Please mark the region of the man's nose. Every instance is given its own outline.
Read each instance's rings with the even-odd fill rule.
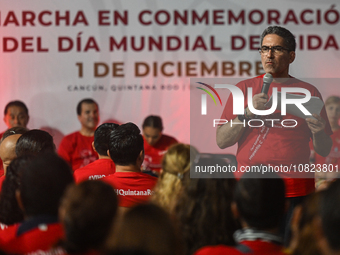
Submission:
[[[268,55],[271,59],[274,55],[273,50],[271,48],[268,50],[267,57]]]

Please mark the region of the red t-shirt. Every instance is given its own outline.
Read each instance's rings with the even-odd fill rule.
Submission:
[[[80,168],[85,166],[94,161],[98,159],[97,153],[93,150],[92,145],[93,140],[94,142],[94,136],[88,137],[83,135],[78,131],[65,136],[62,140],[59,146],[58,153],[62,158],[71,164],[73,171]]]
[[[74,171],[74,178],[76,183],[78,183],[87,180],[93,180],[100,179],[109,175],[115,173],[115,165],[111,159],[99,159],[83,167],[78,169]]]
[[[256,240],[254,241],[243,241],[239,243],[244,247],[237,246],[233,247],[224,245],[208,246],[203,247],[195,252],[194,255],[208,255],[212,254],[217,255],[223,255],[228,254],[232,255],[237,254],[247,254],[270,255],[283,255],[287,254],[283,246],[267,241]]]
[[[268,116],[263,116],[264,119],[279,119],[279,122],[264,121],[265,125],[261,127],[247,127],[242,136],[238,142],[237,159],[239,172],[234,175],[240,177],[243,173],[239,170],[245,166],[265,165],[278,166],[284,165],[291,169],[298,169],[299,165],[309,164],[309,157],[310,153],[309,144],[312,134],[304,119],[288,114],[284,116],[281,115],[280,110],[276,110],[274,113]],[[304,196],[310,193],[314,190],[314,175],[307,176],[310,178],[300,178],[307,175],[295,171],[279,174],[283,177],[286,184],[286,197]],[[306,83],[294,78],[291,78],[284,83],[272,83],[268,92],[269,98],[272,94],[272,91],[275,86],[279,92],[284,87],[295,87],[304,88],[310,91],[311,95],[322,99],[321,95],[317,89],[310,84]],[[261,93],[263,81],[262,76],[240,82],[236,85],[242,90],[245,97],[244,108],[248,107],[248,98],[247,87],[253,87],[253,95]],[[233,115],[233,97],[230,95],[224,109],[221,119],[231,120],[238,116]],[[297,126],[292,128],[286,128],[282,127],[281,122],[286,119],[293,119],[297,121]],[[324,106],[320,114],[326,123],[325,133],[332,134]],[[260,125],[257,121],[251,125]]]
[[[207,246],[203,247],[196,251],[193,255],[212,255],[210,254],[217,255],[227,255],[225,254],[231,255],[235,255],[244,254],[236,249],[235,247],[223,245],[218,245],[214,246]]]
[[[64,234],[61,224],[56,222],[54,223],[43,223],[37,224],[32,222],[28,224],[26,223],[12,225],[5,229],[0,232],[0,249],[6,252],[10,253],[21,254],[25,254],[38,251],[44,251],[48,250],[59,240],[63,238]],[[20,231],[21,225],[26,225],[24,231]]]
[[[3,162],[1,158],[0,159],[0,176],[4,175]],[[5,131],[1,133],[0,134],[0,140],[2,138]]]
[[[3,183],[5,179],[5,175],[2,175],[0,178],[0,191],[1,193]]]
[[[140,172],[117,172],[101,180],[108,183],[113,186],[118,196],[119,202],[119,206],[126,207],[130,207],[134,205],[147,202],[152,194],[152,191],[157,182],[157,178],[147,174]]]
[[[340,155],[340,129],[338,130],[336,130],[331,136],[333,143],[331,150],[328,156],[327,157],[323,157],[316,153],[314,155],[314,164],[328,164],[326,165],[332,164],[335,171],[337,169],[339,173]],[[311,149],[313,149],[313,145],[311,142]]]
[[[143,168],[149,170],[159,172],[161,169],[162,158],[167,151],[170,146],[179,142],[175,138],[163,134],[160,139],[156,144],[152,146],[148,144],[146,140],[144,138],[144,151],[145,155],[143,164]]]

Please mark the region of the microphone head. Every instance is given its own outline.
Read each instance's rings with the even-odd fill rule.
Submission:
[[[266,73],[263,78],[263,82],[266,83],[270,84],[273,80],[273,76],[269,73]]]

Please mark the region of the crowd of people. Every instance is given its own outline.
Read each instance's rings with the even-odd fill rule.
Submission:
[[[0,152],[2,171],[0,179],[0,254],[54,255],[73,254],[197,255],[216,254],[310,254],[331,255],[340,254],[340,181],[335,174],[324,173],[313,178],[296,178],[278,173],[245,172],[239,177],[230,172],[222,178],[190,178],[190,170],[198,166],[224,165],[231,164],[220,158],[204,155],[191,145],[180,143],[173,137],[163,134],[163,125],[161,117],[152,115],[145,117],[141,131],[135,123],[124,124],[106,123],[99,125],[99,104],[92,99],[86,98],[78,103],[76,111],[81,126],[80,130],[65,136],[57,149],[52,136],[48,132],[37,129],[26,129],[29,118],[28,108],[22,101],[12,101],[5,106],[4,120],[9,129],[1,133]],[[277,127],[249,128],[239,125],[232,126],[228,124],[217,127],[216,142],[222,149],[238,142],[237,160],[239,169],[242,165],[279,164],[276,157],[287,163],[295,162],[339,165],[340,97],[332,96],[325,101],[325,106],[321,113],[308,118],[294,130],[285,130]],[[288,68],[295,58],[295,44],[291,42],[293,36],[288,30],[278,27],[270,27],[262,34],[260,53],[265,71],[273,75],[275,83],[282,87],[293,82],[312,90],[315,95],[321,96],[313,86],[294,79],[278,80],[282,78],[291,78],[288,74]],[[265,109],[264,103],[268,100],[268,94],[261,92],[261,83],[252,79],[236,85],[245,90],[250,86],[256,89],[252,105],[259,110]],[[236,116],[231,113],[232,99],[229,99],[222,117],[240,123],[255,117],[246,103],[244,115]]]

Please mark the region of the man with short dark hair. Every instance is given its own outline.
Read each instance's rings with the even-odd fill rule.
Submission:
[[[157,178],[141,172],[141,168],[144,158],[144,153],[143,138],[138,127],[132,123],[127,123],[119,126],[111,133],[109,147],[109,154],[116,166],[116,172],[102,180],[110,184],[114,187],[119,199],[119,207],[130,207],[139,203],[145,203],[152,194],[152,191],[157,181]]]
[[[84,167],[78,169],[74,171],[74,176],[76,184],[77,183],[87,180],[93,180],[100,179],[109,175],[115,173],[115,166],[112,160],[108,155],[109,145],[109,141],[111,132],[115,130],[119,125],[114,123],[104,123],[97,128],[94,134],[94,141],[92,144],[93,149],[98,153],[99,159],[91,163]]]
[[[27,107],[22,101],[17,100],[9,102],[5,107],[4,112],[4,121],[6,124],[8,128],[17,127],[22,127],[26,128],[27,124],[29,120],[28,108]]]
[[[94,140],[94,133],[99,122],[99,113],[98,104],[92,99],[87,98],[80,101],[77,106],[77,111],[78,119],[81,124],[81,130],[68,135],[63,138],[59,146],[58,153],[64,159],[71,164],[73,171],[81,167],[83,167],[99,158],[97,154],[92,147],[92,143]]]
[[[234,197],[233,212],[236,218],[240,220],[242,227],[242,229],[235,232],[234,237],[236,242],[250,249],[254,254],[284,254],[284,249],[281,238],[279,236],[279,229],[285,210],[285,186],[283,180],[277,175],[273,173],[266,174],[262,176],[261,174],[245,173],[236,185]]]
[[[285,255],[284,248],[282,244],[282,239],[279,235],[279,229],[285,209],[285,185],[283,180],[275,173],[266,173],[266,174],[247,172],[242,177],[237,183],[234,193],[234,200],[232,204],[232,211],[236,219],[241,223],[242,229],[238,230],[234,233],[234,237],[236,244],[235,246],[217,245],[204,247],[197,251],[194,255],[223,254],[256,254],[261,255],[265,254],[278,255]]]
[[[332,146],[332,141],[330,137],[332,133],[324,106],[319,114],[312,112],[313,117],[300,118],[288,113],[284,116],[278,108],[273,114],[265,116],[257,116],[249,110],[248,97],[251,97],[253,107],[257,110],[266,110],[265,104],[272,95],[275,87],[279,93],[287,88],[302,88],[308,90],[312,96],[322,99],[320,92],[312,85],[290,76],[289,71],[290,64],[294,61],[296,44],[294,35],[286,29],[278,26],[273,26],[265,29],[261,37],[261,46],[259,50],[264,71],[272,75],[273,80],[267,93],[262,93],[263,79],[264,75],[240,82],[236,86],[245,94],[244,107],[244,114],[238,115],[233,115],[233,96],[229,97],[224,109],[221,119],[225,119],[229,122],[218,127],[216,135],[217,145],[222,149],[238,143],[237,156],[239,177],[243,168],[256,165],[260,166],[275,167],[280,169],[284,168],[290,170],[279,173],[286,183],[286,196],[290,201],[291,207],[287,214],[288,220],[294,206],[302,201],[304,197],[315,190],[314,174],[308,171],[310,150],[308,142],[312,139],[315,151],[322,156],[328,155]],[[283,121],[295,122],[295,126],[286,127],[282,125]],[[254,126],[248,126],[249,120],[254,120]],[[248,88],[252,88],[252,95],[248,95]],[[264,124],[260,125],[261,120]]]
[[[26,254],[36,252],[42,252],[48,250],[58,241],[63,237],[64,233],[61,225],[58,221],[58,211],[61,198],[67,186],[73,182],[72,172],[68,164],[54,153],[47,154],[38,156],[29,163],[23,172],[20,180],[21,184],[17,193],[17,200],[24,213],[24,222],[10,226],[6,229],[0,231],[0,246],[3,251],[10,254]]]

